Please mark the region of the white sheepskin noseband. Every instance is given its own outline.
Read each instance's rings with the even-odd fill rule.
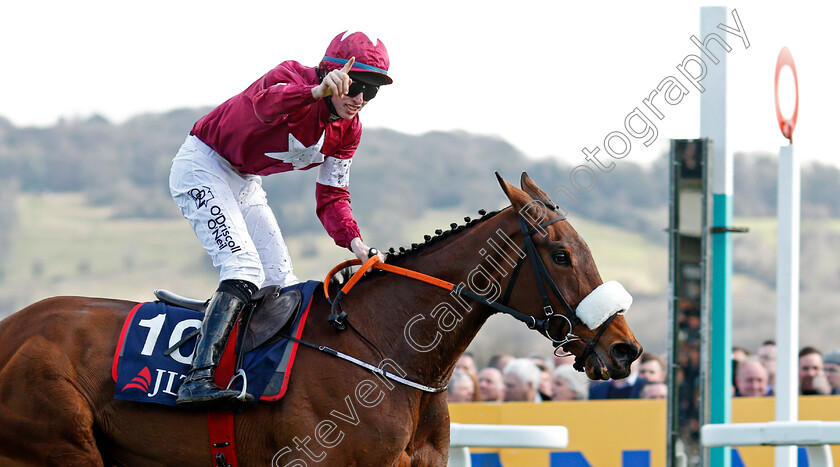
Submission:
[[[603,283],[596,288],[581,301],[577,307],[576,313],[582,322],[589,328],[593,330],[602,324],[611,316],[616,313],[622,315],[629,309],[632,303],[632,297],[619,282],[614,280]]]

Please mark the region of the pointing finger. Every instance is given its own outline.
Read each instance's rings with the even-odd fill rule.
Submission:
[[[355,62],[355,57],[351,57],[348,61],[344,66],[342,70],[342,72],[347,73],[349,73],[352,67]]]

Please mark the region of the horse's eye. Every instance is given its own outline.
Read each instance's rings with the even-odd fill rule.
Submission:
[[[561,265],[569,265],[570,261],[569,256],[567,252],[561,250],[553,253],[552,258],[555,263]]]

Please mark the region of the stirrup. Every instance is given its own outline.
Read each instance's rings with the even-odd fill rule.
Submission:
[[[248,394],[247,393],[247,387],[248,385],[247,376],[244,370],[241,367],[233,376],[229,382],[225,389],[230,390],[232,386],[237,379],[241,378],[243,382],[241,391],[239,395],[234,398],[242,402],[246,402]]]

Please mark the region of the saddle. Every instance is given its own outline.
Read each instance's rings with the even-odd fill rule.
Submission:
[[[281,338],[278,334],[298,312],[302,301],[302,295],[299,289],[294,288],[283,291],[281,286],[266,286],[257,291],[243,311],[240,317],[240,329],[237,341],[236,355],[242,355],[262,345],[271,343]],[[209,300],[203,301],[184,297],[163,289],[156,289],[154,294],[158,300],[167,304],[199,312],[204,314]],[[166,351],[171,352],[200,332],[196,329]]]

